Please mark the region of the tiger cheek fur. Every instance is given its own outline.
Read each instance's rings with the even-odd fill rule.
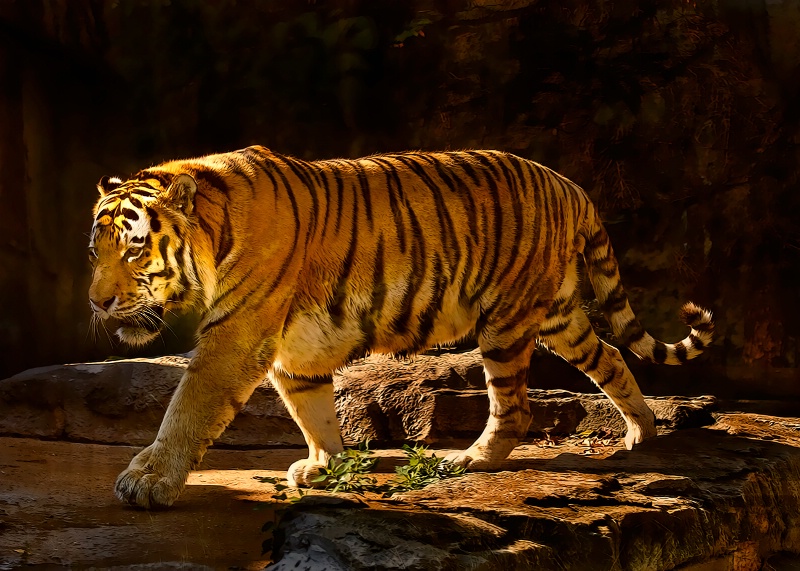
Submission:
[[[654,418],[618,351],[597,338],[579,304],[577,262],[581,255],[601,306],[617,338],[645,360],[676,365],[697,356],[713,335],[711,313],[687,303],[681,316],[692,329],[688,337],[674,345],[655,340],[642,328],[629,306],[607,234],[586,194],[575,184],[537,163],[498,151],[476,151],[377,155],[356,160],[301,161],[256,146],[234,152],[169,162],[140,171],[127,180],[102,179],[89,252],[99,266],[120,260],[136,285],[132,294],[91,292],[93,308],[101,318],[116,311],[144,336],[153,332],[146,317],[165,308],[198,306],[204,311],[196,351],[170,403],[155,442],[136,456],[115,483],[119,499],[146,508],[171,505],[183,489],[186,478],[266,375],[273,383],[306,439],[310,454],[288,468],[289,483],[309,486],[330,457],[343,449],[333,399],[332,371],[370,352],[406,354],[473,335],[482,353],[489,396],[489,421],[476,443],[449,459],[472,469],[495,469],[525,435],[531,420],[527,391],[528,367],[534,347],[540,342],[585,373],[610,397],[628,425],[627,447],[655,434]],[[117,306],[103,305],[118,294]]]

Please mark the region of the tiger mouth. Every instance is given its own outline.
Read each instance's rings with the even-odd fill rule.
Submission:
[[[152,305],[134,314],[121,316],[115,316],[121,327],[143,330],[149,333],[155,333],[160,332],[164,325],[163,320],[165,309],[162,305]]]

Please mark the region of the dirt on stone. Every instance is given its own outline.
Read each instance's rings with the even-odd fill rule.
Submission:
[[[15,569],[23,566],[49,569],[129,566],[151,564],[153,569],[184,564],[189,568],[204,566],[215,568],[262,569],[270,559],[262,554],[262,524],[273,517],[272,488],[254,480],[254,476],[279,476],[291,462],[304,455],[302,450],[246,451],[211,450],[201,471],[192,473],[185,491],[175,508],[150,512],[124,505],[113,495],[113,482],[137,449],[132,447],[45,441],[23,438],[0,438],[0,570]]]
[[[275,501],[275,486],[262,478],[282,478],[291,462],[305,455],[305,449],[210,450],[200,469],[190,475],[186,490],[171,509],[150,512],[123,505],[112,495],[113,482],[137,449],[132,447],[8,437],[0,438],[0,569],[239,569],[294,569],[433,569],[480,565],[487,569],[527,568],[546,569],[729,569],[753,571],[775,563],[796,565],[800,544],[800,419],[741,413],[719,413],[713,426],[666,432],[626,452],[618,438],[602,434],[541,438],[520,445],[498,473],[476,473],[390,498],[371,493],[354,500],[318,493],[301,502]],[[379,450],[379,481],[386,481],[404,458],[401,450]]]
[[[113,494],[113,482],[139,448],[132,447],[8,437],[0,437],[0,571],[25,568],[68,569],[110,568],[119,569],[165,568],[262,569],[270,562],[270,552],[262,553],[272,536],[261,529],[267,521],[277,521],[287,502],[276,502],[274,485],[261,481],[262,477],[283,478],[287,467],[306,453],[305,449],[234,450],[210,449],[200,469],[190,475],[185,491],[172,508],[150,512],[122,504]],[[621,447],[617,444],[580,439],[562,442],[545,439],[521,446],[512,457],[554,457],[567,451],[606,457]],[[386,481],[405,457],[399,449],[374,451],[379,460],[377,480]]]

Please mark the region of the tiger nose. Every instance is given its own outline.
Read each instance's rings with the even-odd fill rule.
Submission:
[[[107,311],[116,300],[116,295],[111,297],[104,300],[97,300],[90,298],[90,303],[96,311],[101,310]]]

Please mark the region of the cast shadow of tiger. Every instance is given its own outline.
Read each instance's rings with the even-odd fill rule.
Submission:
[[[787,471],[791,466],[800,467],[800,448],[742,432],[733,435],[725,431],[707,428],[688,428],[645,440],[629,451],[621,449],[604,458],[598,458],[588,455],[566,452],[552,458],[515,458],[504,461],[499,469],[512,471],[533,470],[544,472],[566,472],[621,475],[656,474],[689,478],[695,481],[711,482],[772,469],[781,464],[785,464]]]

